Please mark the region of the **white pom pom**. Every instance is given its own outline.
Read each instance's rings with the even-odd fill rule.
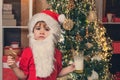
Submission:
[[[96,71],[92,70],[92,75],[88,77],[88,80],[98,80],[99,78],[98,73]]]
[[[66,19],[64,14],[60,14],[62,15],[59,15],[58,19],[60,23],[63,23],[65,20]]]

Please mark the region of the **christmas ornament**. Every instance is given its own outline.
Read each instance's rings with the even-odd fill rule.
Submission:
[[[94,46],[93,45],[93,44],[88,42],[85,44],[88,49],[89,49]]]
[[[101,60],[101,56],[100,55],[97,55],[93,56],[91,60],[96,60],[100,61]]]
[[[86,56],[84,58],[86,61],[90,61],[91,60],[91,56]]]
[[[88,77],[88,80],[98,80],[99,78],[98,73],[97,72],[93,70],[92,73],[92,75]]]
[[[67,11],[73,10],[71,9],[75,8],[74,0],[69,0],[69,1],[66,8],[69,10]]]
[[[88,17],[87,16],[88,21],[93,22],[97,19],[97,16],[95,11],[90,11]]]
[[[63,28],[66,30],[71,30],[73,28],[74,22],[70,19],[65,19],[63,23]]]
[[[77,42],[79,42],[83,40],[81,36],[78,34],[77,33],[75,38]]]

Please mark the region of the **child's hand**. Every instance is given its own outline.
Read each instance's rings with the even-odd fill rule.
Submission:
[[[75,66],[73,62],[72,64],[70,64],[69,68],[72,73],[75,69]]]
[[[73,62],[72,64],[71,64],[68,66],[62,69],[58,76],[60,76],[58,77],[64,76],[69,73],[73,72],[75,70],[75,66]]]
[[[14,52],[12,48],[9,48],[10,51],[9,56],[13,56],[11,57],[16,58],[17,54],[18,53]]]
[[[68,67],[67,67],[69,72],[73,72],[75,70],[75,66],[73,62],[71,65],[70,63]]]
[[[7,56],[7,63],[10,68],[12,68],[12,69],[17,67],[15,59],[13,56]]]

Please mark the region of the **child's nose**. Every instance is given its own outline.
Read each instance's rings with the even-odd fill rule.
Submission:
[[[42,28],[40,31],[40,34],[44,34],[44,30]]]

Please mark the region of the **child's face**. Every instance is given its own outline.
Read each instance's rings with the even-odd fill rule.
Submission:
[[[34,31],[33,29],[34,35],[35,40],[43,40],[47,38],[48,37],[50,33],[50,28],[45,24],[47,23],[40,21],[42,22],[37,22],[35,26],[34,27]]]

